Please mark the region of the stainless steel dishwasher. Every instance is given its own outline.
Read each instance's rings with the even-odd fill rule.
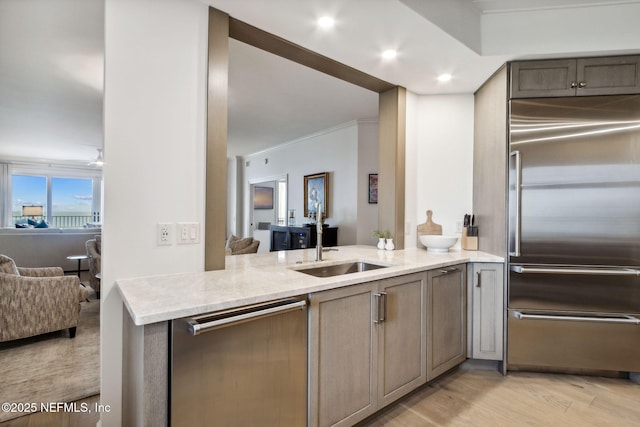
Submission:
[[[306,426],[307,390],[307,320],[306,299],[291,298],[172,321],[171,345],[170,414],[171,426]]]

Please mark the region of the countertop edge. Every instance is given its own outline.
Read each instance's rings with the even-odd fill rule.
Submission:
[[[299,267],[299,262],[286,262],[263,268],[253,266],[250,258],[241,259],[247,266],[213,272],[197,272],[143,277],[117,280],[116,284],[127,310],[135,325],[140,326],[196,315],[284,298],[306,295],[372,281],[383,280],[392,277],[421,272],[461,263],[504,263],[504,257],[476,251],[460,251],[447,253],[454,259],[442,259],[431,254],[432,258],[423,260],[419,258],[427,258],[423,249],[412,249],[395,251],[391,256],[400,259],[398,264],[388,268],[327,278],[316,278],[294,270]],[[372,259],[376,253],[368,247],[342,247],[346,253],[345,259]],[[257,276],[279,284],[271,289],[236,290],[251,285],[249,282],[255,281]],[[146,298],[153,291],[165,291],[166,306],[157,303],[157,299]],[[197,296],[201,296],[197,303],[180,302],[178,294],[185,291],[191,299]],[[255,261],[269,262],[268,254],[262,254],[262,258]],[[294,282],[303,282],[299,287],[287,286]],[[190,289],[183,284],[197,282]],[[236,297],[232,297],[234,290],[243,295]],[[348,256],[356,253],[361,256]],[[342,259],[333,259],[336,263]],[[242,257],[256,256],[253,254]]]

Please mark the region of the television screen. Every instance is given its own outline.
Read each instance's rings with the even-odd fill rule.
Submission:
[[[253,205],[254,209],[273,209],[274,188],[270,187],[254,187]]]

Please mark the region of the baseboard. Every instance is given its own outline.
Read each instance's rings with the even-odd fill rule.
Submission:
[[[501,372],[500,361],[487,360],[475,359],[467,359],[461,366],[460,364],[460,369],[471,370],[495,370]]]

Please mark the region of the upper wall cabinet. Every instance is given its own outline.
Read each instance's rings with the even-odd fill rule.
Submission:
[[[515,62],[511,63],[511,98],[551,97],[604,95],[629,94],[640,93],[640,56],[622,56],[618,57],[609,57],[559,60],[548,60]]]

